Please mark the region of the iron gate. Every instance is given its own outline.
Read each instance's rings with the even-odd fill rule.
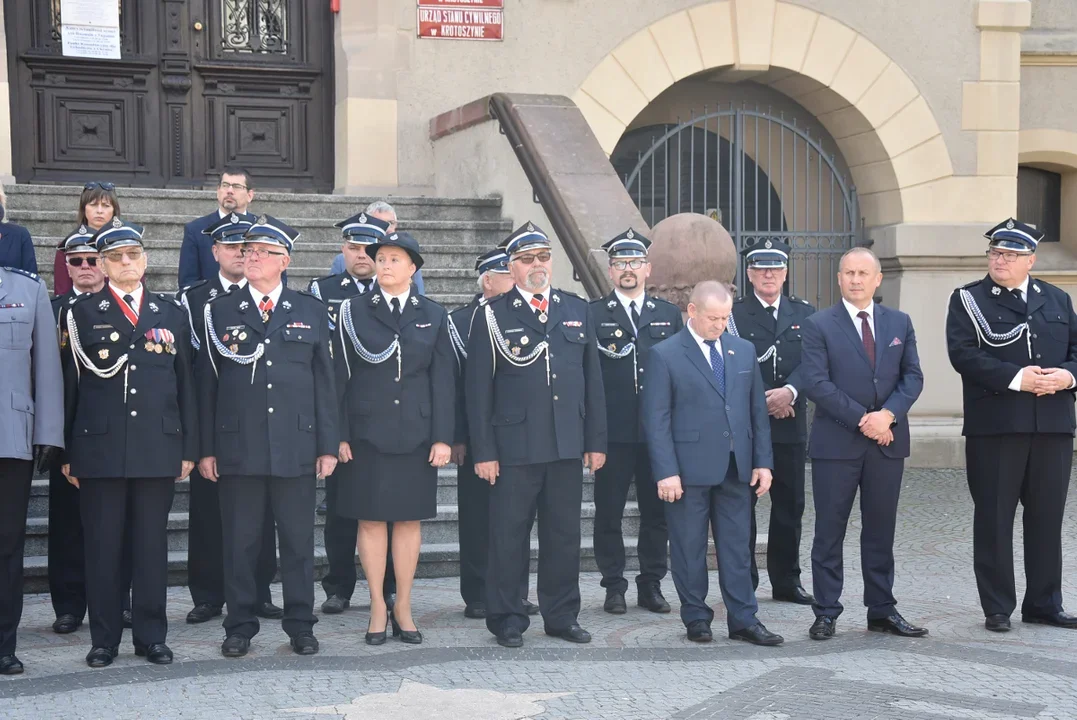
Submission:
[[[651,227],[666,217],[685,211],[712,215],[729,231],[738,251],[777,238],[793,247],[787,289],[823,308],[839,298],[835,281],[839,257],[858,241],[860,224],[856,192],[837,163],[836,154],[825,149],[822,137],[793,118],[763,110],[731,107],[693,117],[688,122],[644,127],[625,133],[610,159],[644,218]],[[741,263],[735,281],[739,288],[748,287]]]

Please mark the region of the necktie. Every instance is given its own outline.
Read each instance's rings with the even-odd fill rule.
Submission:
[[[391,300],[391,310],[392,314],[397,321],[399,321],[401,316],[402,312],[400,304],[400,299],[394,296]]]
[[[1015,297],[1018,302],[1024,305],[1026,301],[1025,300],[1021,291],[1020,288],[1014,288],[1010,290],[1011,294]]]
[[[860,311],[857,315],[861,320],[862,341],[870,364],[874,366],[876,361],[875,352],[875,340],[872,333],[871,327],[868,321],[868,313],[865,311]]]
[[[771,305],[766,307],[767,312],[770,319],[772,328],[776,328],[777,320],[777,313],[778,307]]]
[[[710,347],[710,365],[717,381],[721,392],[724,395],[726,391],[724,365],[724,360],[720,351],[716,345],[716,341],[712,340],[703,341]]]
[[[131,309],[133,311],[136,318],[137,319],[139,312],[139,310],[132,295],[127,294],[123,296],[123,299]]]
[[[540,294],[535,294],[532,298],[530,302],[534,309],[535,314],[536,314],[541,322],[545,323],[547,319],[546,312],[548,305],[548,301]]]
[[[630,304],[630,313],[633,326],[638,334],[638,328],[640,321],[640,314],[637,309],[636,303],[637,302],[633,300]]]
[[[235,283],[234,283],[229,286],[228,291],[230,293],[239,289],[240,289],[240,285]]]
[[[259,306],[264,324],[268,322],[274,306],[272,299],[268,296],[263,296],[263,299],[259,302]]]

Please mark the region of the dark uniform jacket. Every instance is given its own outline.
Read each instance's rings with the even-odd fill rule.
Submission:
[[[588,315],[587,302],[576,295],[553,288],[549,293],[548,319],[544,325],[516,289],[491,300],[476,316],[468,343],[468,361],[466,369],[466,389],[473,462],[496,461],[511,466],[581,458],[584,452],[607,452],[607,430],[604,392],[595,329]],[[493,347],[486,313],[494,314],[500,348]],[[507,359],[506,355],[521,363],[534,354],[533,363],[522,367]],[[548,354],[535,351],[545,339],[549,341]]]
[[[783,295],[779,303],[776,329],[770,315],[753,293],[735,300],[732,312],[737,335],[753,343],[757,358],[765,356],[773,345],[775,350],[771,357],[759,363],[765,390],[792,385],[797,391],[797,398],[794,404],[795,417],[782,419],[770,418],[772,442],[780,444],[806,443],[807,437],[807,423],[806,396],[803,391],[800,371],[802,343],[802,322],[817,311],[811,304],[794,296]]]
[[[198,461],[197,411],[188,323],[184,310],[169,296],[144,290],[137,326],[133,328],[107,284],[100,292],[84,294],[67,307],[65,351],[70,354],[65,382],[67,452],[72,475],[79,478],[150,478],[179,477],[183,460]],[[101,371],[109,371],[126,355],[128,360],[109,378],[101,378],[86,363]]]
[[[324,302],[328,311],[331,342],[336,344],[338,337],[338,315],[341,303],[347,299],[361,294],[366,291],[347,271],[338,274],[326,276],[312,280],[309,285],[307,291]],[[369,281],[372,287],[376,287],[376,282],[373,278]],[[333,350],[335,355],[339,350],[339,346],[334,345]]]
[[[205,335],[203,310],[207,302],[221,295],[226,294],[228,290],[221,283],[219,272],[213,279],[200,281],[181,290],[177,297],[187,314],[191,333],[192,345],[196,351],[200,350]],[[242,291],[247,292],[244,285]]]
[[[1011,391],[1007,388],[1021,368],[1034,365],[1044,368],[1063,368],[1077,376],[1077,320],[1071,298],[1066,292],[1042,280],[1030,278],[1027,288],[1027,303],[1022,303],[988,276],[954,291],[949,304],[946,331],[950,362],[962,378],[964,418],[963,435],[993,435],[1013,433],[1063,433],[1072,435],[1075,428],[1074,391],[1069,390],[1039,397],[1031,393]],[[979,340],[973,323],[962,301],[961,290],[967,291],[994,333],[1004,334],[1026,321],[1030,329],[1013,343],[1000,347],[993,347]]]
[[[329,346],[328,318],[323,304],[311,295],[284,287],[268,324],[264,323],[248,287],[216,298],[207,304],[209,317],[197,363],[202,457],[215,456],[219,475],[297,477],[313,473],[317,457],[337,454],[339,445],[338,422],[338,401]],[[243,364],[232,356],[250,356],[252,361]],[[263,354],[253,361],[260,346]]]
[[[414,287],[403,307],[399,324],[393,316],[388,302],[379,290],[342,302],[338,328],[336,364],[340,389],[342,438],[350,442],[362,440],[371,444],[380,452],[390,454],[408,454],[437,442],[451,444],[453,440],[455,394],[453,353],[447,327],[447,312],[440,304],[414,293]],[[396,351],[381,363],[372,363],[360,357],[355,340],[371,355],[383,354],[398,337],[400,343],[399,364]]]
[[[456,360],[456,404],[455,411],[454,444],[469,445],[465,384],[465,377],[467,357],[467,346],[475,318],[486,302],[481,293],[475,296],[470,303],[449,313],[450,323],[450,335]]]
[[[680,310],[670,302],[644,295],[637,338],[627,311],[621,304],[614,291],[607,296],[591,302],[589,306],[590,317],[597,336],[603,378],[609,443],[629,443],[644,442],[639,414],[639,401],[644,385],[649,350],[656,344],[676,334],[684,326]],[[611,357],[609,353],[619,354],[635,341],[635,353],[630,352],[622,358]]]

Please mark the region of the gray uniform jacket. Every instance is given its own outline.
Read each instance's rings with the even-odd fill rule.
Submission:
[[[0,458],[32,460],[34,445],[47,445],[64,448],[63,382],[58,341],[50,301],[44,283],[34,274],[0,267],[0,397]]]

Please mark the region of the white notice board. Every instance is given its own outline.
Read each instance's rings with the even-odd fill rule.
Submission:
[[[70,57],[121,59],[119,17],[119,0],[61,0],[61,30],[63,55]]]

